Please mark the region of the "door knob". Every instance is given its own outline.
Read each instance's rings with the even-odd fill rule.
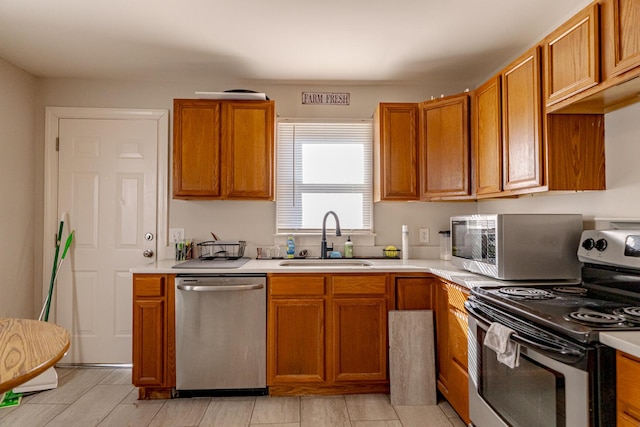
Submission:
[[[154,254],[153,250],[148,249],[143,252],[143,256],[148,258],[153,257]]]

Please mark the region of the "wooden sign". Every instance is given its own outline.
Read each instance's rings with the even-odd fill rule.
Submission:
[[[302,104],[311,104],[334,105],[350,105],[350,93],[339,93],[317,92],[302,92]]]

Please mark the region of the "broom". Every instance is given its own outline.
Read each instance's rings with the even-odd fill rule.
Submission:
[[[4,407],[15,406],[19,404],[22,396],[22,392],[26,392],[50,389],[57,387],[57,374],[53,366],[37,377],[11,391],[7,392],[0,403],[0,408]],[[52,296],[56,279],[73,239],[74,233],[73,229],[67,238],[63,251],[59,261],[58,260],[64,222],[64,213],[60,222],[56,241],[56,245],[49,289],[42,309],[39,316],[38,320],[43,321],[48,321],[49,314]]]
[[[61,220],[60,225],[59,232],[56,244],[56,250],[54,258],[54,264],[49,289],[47,296],[38,320],[48,321],[52,295],[56,279],[73,239],[74,233],[73,229],[67,238],[60,261],[58,263],[58,257],[60,245],[63,223]]]

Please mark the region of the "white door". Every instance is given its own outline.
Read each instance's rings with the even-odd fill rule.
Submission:
[[[56,322],[70,331],[72,346],[62,363],[131,363],[132,319],[132,282],[129,268],[144,264],[155,257],[157,237],[157,167],[158,125],[156,120],[114,120],[69,118],[58,121],[59,148],[58,181],[58,217],[67,212],[64,236],[71,230],[76,230],[68,267],[59,276],[56,288]]]

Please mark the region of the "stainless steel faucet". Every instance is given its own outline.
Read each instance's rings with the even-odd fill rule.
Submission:
[[[333,243],[331,247],[327,247],[326,236],[326,221],[329,214],[333,215],[335,219],[336,227],[336,236],[341,236],[341,232],[339,220],[337,214],[333,211],[328,211],[324,216],[323,220],[322,233],[321,248],[321,252],[320,256],[323,260],[327,258],[327,252],[333,251]]]

